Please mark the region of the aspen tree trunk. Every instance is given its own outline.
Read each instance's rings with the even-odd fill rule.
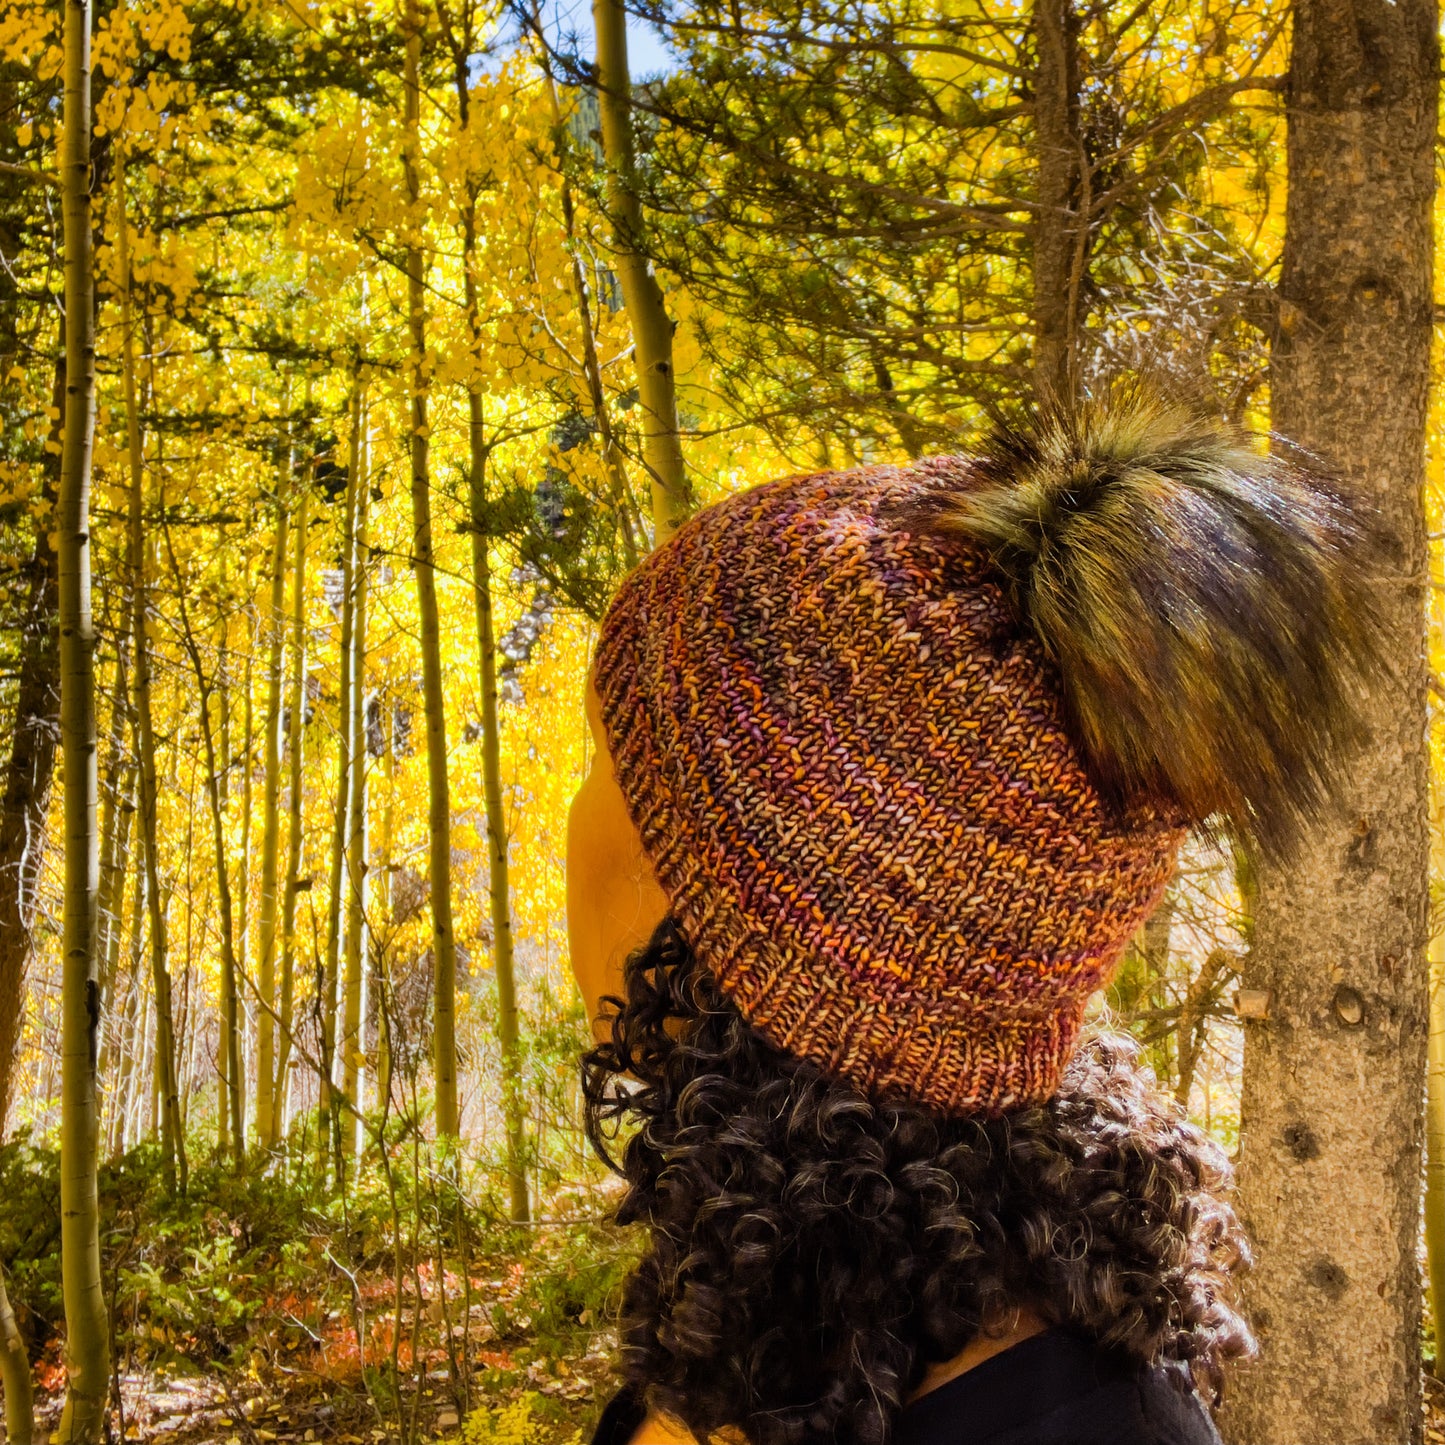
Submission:
[[[691,503],[678,427],[671,324],[661,289],[645,251],[644,223],[637,182],[625,8],[621,0],[593,0],[598,94],[610,216],[624,303],[633,335],[639,396],[643,419],[643,460],[651,478],[655,546],[665,542],[687,516]]]
[[[100,961],[102,1017],[109,1022],[104,1030],[98,1072],[103,1081],[111,1078],[115,1037],[114,1010],[124,929],[126,869],[126,860],[130,855],[131,827],[135,810],[134,797],[136,770],[134,761],[128,761],[115,785],[120,801],[114,810],[116,817],[109,840],[113,854],[111,873],[107,875],[103,852],[100,885],[101,918],[106,919]]]
[[[1232,957],[1225,949],[1213,949],[1207,956],[1188,988],[1179,1012],[1176,1032],[1178,1067],[1173,1096],[1183,1109],[1188,1109],[1196,1072],[1206,1036],[1206,1010],[1212,994],[1231,965]]]
[[[32,1445],[35,1438],[32,1377],[26,1348],[8,1298],[3,1267],[0,1267],[0,1384],[4,1387],[6,1439],[7,1445]]]
[[[149,554],[144,525],[144,471],[136,382],[132,280],[124,184],[124,155],[117,147],[114,163],[116,208],[116,246],[122,277],[122,381],[126,413],[129,478],[127,559],[132,613],[130,627],[134,656],[133,699],[141,864],[145,872],[156,1024],[155,1082],[160,1100],[163,1176],[168,1192],[185,1191],[187,1171],[184,1131],[180,1121],[164,902],[159,877],[157,822],[158,792],[151,696],[147,571]]]
[[[31,931],[44,852],[46,821],[58,739],[59,672],[56,559],[48,527],[37,527],[31,556],[25,568],[22,639],[9,753],[0,805],[0,1136],[3,1140],[24,1007],[26,973],[32,946]],[[63,347],[54,367],[51,422],[42,472],[44,501],[54,503],[58,484],[66,384]]]
[[[221,1006],[222,1045],[218,1055],[221,1092],[224,1099],[237,1098],[243,1122],[246,1105],[245,1078],[245,1015],[240,993],[240,978],[246,955],[246,903],[248,876],[250,791],[249,756],[251,723],[250,668],[255,639],[254,608],[248,603],[244,698],[243,751],[247,761],[242,782],[242,831],[239,864],[234,887],[229,874],[229,861],[218,861],[218,869],[226,869],[225,891],[230,901],[230,922],[224,924],[230,939],[230,966],[223,959],[228,950],[223,942]],[[203,721],[214,740],[215,753],[209,769],[216,777],[216,804],[223,826],[230,809],[232,759],[231,740],[230,668],[228,642],[230,619],[224,614],[217,623],[217,661],[209,695],[216,702],[214,726],[209,723],[210,712]],[[239,1160],[244,1151],[244,1133],[233,1128],[238,1109],[222,1108],[218,1113],[218,1148]],[[221,592],[225,595],[226,577],[224,541],[222,545]],[[251,593],[248,563],[246,570],[246,595]],[[199,651],[195,661],[199,673]]]
[[[1034,337],[1033,378],[1036,403],[1069,402],[1077,395],[1082,284],[1088,239],[1087,199],[1088,165],[1079,129],[1079,67],[1078,22],[1071,0],[1034,0],[1033,19],[1036,66],[1032,81],[1037,209],[1031,226]]]
[[[106,736],[106,769],[99,788],[101,806],[99,884],[97,911],[97,949],[101,979],[103,1015],[108,1013],[110,990],[113,984],[112,945],[120,925],[118,913],[124,878],[125,837],[129,824],[127,776],[130,762],[125,756],[125,732],[127,683],[125,659],[128,643],[124,626],[118,636]],[[107,1077],[102,1061],[101,1078]]]
[[[273,1090],[272,1133],[263,1141],[267,1147],[275,1147],[286,1117],[289,1094],[288,1083],[293,1022],[296,943],[296,912],[304,843],[302,799],[306,694],[306,554],[309,490],[303,482],[297,502],[293,570],[291,674],[289,701],[288,756],[289,780],[287,860],[282,922],[282,945],[279,1010],[280,1038]]]
[[[204,690],[207,726],[214,741],[216,760],[210,769],[217,775],[218,804],[223,820],[229,811],[230,788],[230,711],[227,700],[226,678],[229,665],[227,643],[229,620],[223,613],[216,623],[214,683],[208,692]],[[236,986],[226,983],[235,971],[228,972],[223,964],[221,979],[221,1029],[217,1060],[219,1081],[217,1124],[217,1151],[224,1154],[233,1152],[232,1112],[227,1103],[237,1071],[233,1072],[228,1041],[238,1031],[239,1017]],[[226,554],[223,541],[220,553],[221,565],[220,591],[223,596],[227,588]],[[234,959],[236,931],[233,918],[232,929],[232,955]],[[234,900],[227,863],[227,888]],[[215,705],[214,715],[210,711],[212,701]],[[237,1056],[239,1061],[240,1046],[238,1037]],[[182,585],[177,571],[177,586]]]
[[[240,855],[234,893],[237,918],[235,928],[238,986],[234,1002],[237,1014],[239,1074],[238,1081],[243,1117],[247,1113],[249,1068],[254,1052],[253,1008],[238,984],[241,978],[255,978],[249,967],[252,951],[250,889],[252,843],[254,720],[254,662],[258,641],[258,620],[248,563],[246,571],[247,619],[247,645],[243,670],[242,786]],[[219,674],[222,719],[230,720],[230,672],[223,664]],[[228,750],[222,754],[221,767],[223,808],[233,761]]]
[[[392,860],[395,817],[395,707],[391,698],[383,695],[381,702],[383,749],[382,764],[385,789],[377,863],[380,895],[375,901],[386,926],[388,943],[394,923],[393,900],[394,866]],[[377,1020],[377,1069],[376,1097],[380,1107],[389,1109],[392,1097],[393,1055],[391,1032],[391,990],[386,948],[376,948],[374,952],[375,968],[374,996]]]
[[[1289,189],[1271,389],[1274,427],[1347,473],[1389,539],[1384,603],[1394,680],[1376,685],[1367,705],[1374,737],[1353,761],[1342,811],[1315,829],[1294,866],[1259,867],[1257,910],[1246,987],[1269,992],[1268,1017],[1246,1023],[1239,1178],[1245,1221],[1256,1242],[1259,1264],[1246,1282],[1246,1301],[1261,1339],[1262,1361],[1241,1375],[1225,1420],[1233,1440],[1261,1445],[1322,1441],[1398,1445],[1421,1436],[1418,1337],[1421,1291],[1415,1249],[1419,1221],[1420,1117],[1426,1059],[1426,949],[1428,918],[1428,770],[1426,740],[1424,450],[1432,327],[1432,216],[1438,77],[1435,0],[1297,0],[1287,95]]]
[[[467,387],[469,415],[469,491],[474,602],[481,685],[483,776],[489,870],[489,899],[498,1005],[497,1030],[501,1053],[504,1122],[511,1217],[517,1223],[529,1222],[530,1212],[525,1165],[525,1137],[508,858],[508,829],[502,795],[496,655],[489,531],[486,514],[485,475],[487,460],[483,391],[474,380]],[[598,387],[592,399],[607,466],[621,468],[620,450],[613,443],[592,339],[586,289],[574,250],[572,258],[574,290],[584,324],[584,356],[590,353]],[[475,198],[464,217],[463,270],[468,323],[473,349],[480,349],[481,323],[476,267]],[[470,117],[470,95],[464,67],[455,75],[462,129],[466,130]],[[571,232],[570,192],[564,178],[564,212]],[[560,113],[548,75],[554,120],[560,124]],[[632,552],[630,527],[621,511]],[[618,494],[615,504],[625,509],[624,497]]]
[[[530,1212],[525,1165],[525,1136],[509,876],[507,820],[502,795],[496,657],[490,554],[485,517],[485,471],[487,456],[484,434],[482,393],[474,384],[468,388],[470,420],[470,482],[472,559],[481,688],[483,775],[489,869],[489,897],[498,1003],[497,1031],[501,1049],[504,1120],[507,1144],[507,1168],[512,1220],[517,1223],[529,1222]]]
[[[94,294],[90,197],[91,85],[89,0],[66,0],[64,26],[64,105],[61,155],[67,379],[58,517],[59,638],[64,817],[63,971],[62,975],[61,1240],[68,1388],[56,1436],[62,1442],[98,1442],[104,1429],[110,1382],[109,1332],[101,1275],[97,1173],[99,1105],[96,1069],[100,1026],[98,963],[96,953],[98,870],[96,737],[89,507],[94,419]]]
[[[118,634],[107,731],[107,766],[100,786],[101,809],[97,947],[101,1014],[103,1023],[97,1072],[100,1079],[108,1082],[112,1075],[115,991],[123,923],[126,864],[133,811],[134,759],[127,756],[128,681],[125,662],[129,639],[123,623]],[[108,1139],[110,1121],[115,1109],[115,1090],[109,1089],[106,1096],[107,1110],[101,1131]]]
[[[258,928],[256,1088],[256,1137],[265,1148],[275,1141],[275,1040],[277,908],[279,842],[280,733],[287,550],[286,479],[278,490],[277,517],[273,551],[268,626],[267,694],[264,727],[263,831]],[[287,480],[290,472],[288,447]]]
[[[1166,977],[1170,959],[1173,925],[1177,904],[1176,886],[1172,881],[1160,903],[1143,925],[1140,941],[1150,984],[1150,1001],[1156,1007],[1162,1006],[1167,1000]],[[1171,1038],[1166,1035],[1151,1053],[1156,1076],[1164,1087],[1168,1087],[1175,1074],[1175,1057],[1171,1049]]]
[[[354,447],[356,474],[353,526],[350,541],[352,602],[351,653],[347,727],[351,742],[347,812],[345,969],[343,993],[341,1044],[343,1089],[352,1109],[347,1114],[345,1147],[354,1158],[360,1151],[364,1138],[357,1112],[362,1106],[364,1039],[362,1030],[366,1009],[364,962],[367,950],[366,909],[366,876],[367,872],[365,684],[369,487],[368,409],[364,392],[359,385],[356,417],[358,432]]]
[[[338,1000],[345,919],[346,851],[349,838],[350,780],[355,757],[352,733],[353,652],[355,535],[360,469],[361,386],[356,382],[350,403],[350,434],[342,545],[342,607],[339,655],[339,692],[337,721],[338,761],[328,903],[327,954],[322,982],[321,1023],[320,1137],[337,1155],[340,1161],[339,1118],[332,1092],[337,1080],[336,1055]]]
[[[156,1074],[155,1024],[154,995],[147,995],[145,999],[144,1024],[142,1035],[144,1042],[144,1058],[141,1073],[143,1084],[134,1139],[137,1143],[146,1138],[154,1137],[158,1130],[161,1116],[161,1101]]]
[[[429,878],[433,933],[434,1025],[433,1051],[437,1137],[455,1139],[459,1130],[455,1030],[455,991],[456,967],[450,872],[450,812],[445,711],[440,655],[440,630],[435,586],[428,448],[425,271],[418,205],[420,198],[420,67],[422,24],[415,0],[407,0],[406,22],[404,166],[413,213],[407,224],[414,229],[406,254],[411,361],[410,465],[413,518],[413,562],[420,620],[429,801]]]
[[[121,1026],[118,1032],[120,1057],[120,1079],[116,1090],[117,1102],[111,1130],[111,1154],[125,1152],[131,1141],[129,1122],[133,1109],[139,1058],[145,1050],[141,1013],[141,1000],[144,993],[142,972],[143,948],[143,923],[146,906],[146,868],[142,865],[135,868],[128,928],[127,958],[129,963],[128,983]]]
[[[199,720],[207,771],[206,789],[212,826],[221,953],[221,978],[223,1013],[219,1053],[222,1071],[218,1114],[226,1118],[228,1129],[222,1138],[239,1170],[245,1154],[244,1100],[241,1085],[237,963],[233,900],[227,860],[224,820],[224,804],[216,734],[211,719],[210,702],[213,689],[207,678],[187,606],[185,580],[171,544],[168,529],[165,535],[175,582],[181,641],[189,657],[199,692]]]
[[[581,335],[583,368],[594,425],[597,431],[605,473],[622,528],[628,567],[634,566],[639,558],[634,521],[637,509],[627,478],[624,454],[615,434],[604,388],[591,305],[591,293],[576,232],[575,205],[570,179],[568,134],[551,65],[550,53],[543,44],[538,58],[545,78],[558,151],[557,171],[565,237],[569,253],[571,282]],[[533,15],[537,36],[543,35],[540,5],[534,4]],[[466,91],[466,73],[464,65],[459,71],[457,82],[459,96]]]
[[[231,770],[230,743],[230,712],[227,695],[228,656],[227,643],[228,618],[223,615],[217,622],[215,684],[210,694],[216,703],[214,731],[217,761],[211,770],[217,774],[220,811],[224,820],[229,810]],[[223,965],[221,997],[221,1045],[218,1051],[218,1066],[221,1106],[218,1110],[217,1148],[220,1153],[227,1153],[233,1150],[232,1112],[224,1101],[229,1099],[233,1085],[239,1090],[238,1068],[233,1071],[228,1040],[238,1032],[240,1018],[236,986],[227,983],[228,972]],[[225,593],[227,583],[224,542],[221,549],[221,593]],[[236,931],[233,921],[232,931],[234,957]],[[236,1051],[238,1064],[241,1052],[239,1037]],[[243,845],[242,872],[245,864]]]
[[[215,737],[205,706],[201,710],[201,728],[207,768],[206,786],[210,808],[216,864],[217,899],[220,925],[222,1002],[223,1006],[220,1058],[224,1065],[220,1111],[227,1121],[225,1143],[238,1169],[243,1161],[245,1150],[244,1103],[242,1084],[238,998],[238,973],[235,939],[232,893],[228,873],[221,780]],[[202,676],[202,662],[193,640],[186,639],[199,680]],[[204,698],[207,685],[199,683]],[[178,587],[184,585],[178,574]]]

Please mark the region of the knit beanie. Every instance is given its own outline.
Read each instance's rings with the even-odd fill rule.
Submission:
[[[998,1114],[1053,1095],[1091,994],[1107,982],[1127,942],[1157,903],[1190,826],[1229,830],[1266,855],[1282,856],[1335,795],[1340,754],[1363,741],[1359,694],[1378,654],[1368,532],[1337,486],[1277,444],[1271,457],[1241,432],[1133,387],[1070,414],[1055,412],[994,434],[974,454],[786,478],[734,495],[695,516],[627,578],[602,623],[594,673],[611,760],[648,858],[689,946],[749,1022],[774,1044],[877,1097],[910,1099],[943,1114]]]

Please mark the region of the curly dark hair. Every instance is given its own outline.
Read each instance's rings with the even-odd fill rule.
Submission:
[[[651,1246],[625,1288],[621,1326],[625,1374],[652,1407],[685,1423],[699,1439],[733,1426],[753,1445],[886,1445],[904,1403],[932,1363],[945,1361],[1020,1304],[1138,1362],[1183,1361],[1204,1393],[1217,1401],[1225,1363],[1254,1352],[1253,1336],[1235,1307],[1232,1274],[1248,1262],[1248,1247],[1228,1197],[1232,1172],[1223,1151],[1153,1087],[1130,1040],[1099,1034],[1081,1044],[1052,1100],[997,1119],[939,1117],[910,1102],[879,1101],[770,1045],[724,996],[670,918],[625,965],[624,999],[609,998],[610,1038],[583,1056],[588,1137],[628,1186],[617,1218],[647,1225]],[[632,1121],[637,1125],[616,1158],[615,1142]]]

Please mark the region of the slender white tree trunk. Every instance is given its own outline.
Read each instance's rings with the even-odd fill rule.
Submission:
[[[645,252],[645,227],[636,174],[636,147],[632,115],[632,91],[623,0],[593,0],[598,91],[610,217],[624,303],[633,336],[643,430],[643,460],[651,478],[655,545],[667,540],[687,516],[691,502],[679,432],[671,323],[659,281]]]
[[[101,1274],[97,1164],[99,1113],[97,1069],[100,1022],[100,991],[96,950],[98,875],[96,729],[89,508],[94,417],[94,293],[90,197],[91,81],[90,56],[91,16],[89,0],[66,0],[64,28],[64,100],[61,162],[66,320],[67,388],[59,497],[58,538],[62,756],[64,771],[64,877],[62,949],[61,1251],[68,1390],[56,1437],[63,1442],[98,1442],[104,1429],[109,1388],[109,1334]]]
[[[426,331],[425,258],[419,241],[406,249],[410,344],[410,443],[413,556],[420,624],[429,797],[429,881],[433,929],[434,1021],[433,1054],[438,1138],[457,1138],[459,1128],[455,1019],[456,959],[450,872],[451,832],[445,705],[440,655],[440,626],[435,581],[429,464]],[[406,0],[406,24],[404,160],[409,197],[414,209],[420,200],[420,72],[422,20],[415,0]],[[410,223],[420,228],[420,217],[414,215]]]

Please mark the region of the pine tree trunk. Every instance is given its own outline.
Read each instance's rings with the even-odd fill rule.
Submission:
[[[258,927],[256,1089],[256,1136],[265,1148],[275,1142],[275,1054],[276,964],[279,839],[280,738],[287,551],[287,501],[282,487],[279,491],[273,551],[268,626],[267,690],[264,735],[263,832]],[[290,474],[289,451],[285,473]]]
[[[1424,450],[1432,327],[1432,210],[1438,85],[1436,5],[1428,0],[1302,0],[1294,9],[1294,48],[1287,92],[1289,189],[1271,389],[1274,426],[1351,477],[1389,538],[1386,615],[1395,679],[1376,686],[1368,705],[1374,737],[1351,764],[1347,803],[1311,835],[1294,867],[1259,867],[1257,910],[1246,987],[1269,992],[1268,1017],[1246,1024],[1240,1171],[1243,1207],[1259,1256],[1245,1296],[1263,1345],[1261,1362],[1242,1374],[1226,1420],[1233,1439],[1253,1445],[1296,1445],[1312,1439],[1397,1445],[1421,1438],[1418,1332],[1421,1291],[1415,1250],[1419,1220],[1420,1118],[1426,1056],[1426,947],[1428,908],[1428,772],[1426,746]]]
[[[0,1139],[4,1138],[16,1054],[21,1034],[27,967],[32,945],[31,931],[44,852],[47,812],[58,738],[59,672],[56,559],[48,527],[37,527],[32,553],[24,572],[25,597],[15,707],[0,810]],[[52,398],[53,416],[43,468],[43,501],[54,503],[58,482],[66,382],[64,353],[55,364]]]
[[[296,912],[303,853],[303,781],[306,692],[306,549],[309,520],[309,489],[303,483],[297,503],[293,568],[291,675],[289,695],[288,757],[289,781],[287,859],[282,922],[282,943],[279,1010],[279,1048],[274,1078],[271,1134],[263,1140],[266,1147],[275,1147],[285,1125],[288,1107],[291,1037],[294,1024],[294,992],[296,945]]]
[[[645,251],[644,221],[637,184],[631,84],[626,33],[626,10],[622,0],[593,0],[597,81],[609,209],[620,284],[633,339],[643,431],[643,460],[651,478],[655,546],[666,541],[686,517],[692,505],[679,434],[671,324],[661,289]]]
[[[351,741],[347,813],[345,966],[342,1000],[341,1050],[343,1089],[352,1109],[344,1129],[346,1151],[355,1158],[364,1140],[357,1111],[362,1108],[364,1045],[362,1029],[366,1008],[364,963],[367,951],[366,908],[366,879],[367,875],[365,681],[369,488],[369,450],[367,401],[363,391],[359,396],[356,411],[358,434],[354,450],[356,473],[354,517],[349,546],[351,557],[352,616],[350,662],[351,683],[346,725]]]
[[[1079,128],[1079,67],[1078,22],[1071,0],[1035,0],[1033,12],[1036,65],[1032,85],[1037,209],[1031,224],[1034,344],[1033,373],[1035,400],[1044,406],[1055,399],[1068,403],[1079,389],[1078,353],[1083,271],[1088,228],[1086,215],[1088,168]]]
[[[35,1434],[32,1375],[27,1351],[8,1298],[3,1267],[0,1267],[0,1384],[4,1387],[5,1407],[6,1445],[33,1445]]]
[[[1425,1120],[1425,1169],[1422,1220],[1427,1266],[1427,1287],[1436,1348],[1434,1375],[1445,1380],[1445,928],[1436,916],[1428,950],[1428,1051]],[[1433,898],[1445,881],[1445,797],[1432,768],[1430,822],[1430,879]],[[1438,543],[1430,549],[1430,636],[1438,642],[1445,637],[1445,548]],[[1441,720],[1437,701],[1434,727],[1439,728]]]
[[[157,822],[158,791],[151,695],[147,570],[149,555],[144,523],[144,471],[136,381],[129,234],[125,203],[123,153],[115,154],[116,244],[122,279],[122,378],[126,415],[129,471],[128,554],[132,645],[134,649],[133,702],[138,775],[137,790],[142,868],[145,872],[156,1023],[155,1083],[160,1098],[163,1175],[168,1192],[184,1191],[187,1174],[184,1133],[180,1121],[164,902],[160,885]]]
[[[411,347],[410,398],[410,480],[413,517],[413,557],[420,621],[429,804],[429,874],[433,937],[434,1021],[433,1051],[437,1137],[456,1139],[459,1129],[455,1028],[456,962],[450,872],[450,810],[445,708],[440,653],[440,628],[435,585],[429,467],[426,343],[425,263],[419,240],[407,248],[408,313]],[[415,0],[406,5],[405,124],[404,162],[409,196],[414,213],[407,224],[420,228],[420,66],[422,23]]]
[[[1436,1378],[1445,1378],[1445,931],[1439,931],[1431,938],[1429,954],[1428,1051],[1425,1125],[1426,1164],[1423,1227],[1427,1264],[1427,1281],[1436,1352],[1434,1370]],[[1435,881],[1445,877],[1445,820],[1438,805],[1432,812],[1432,873]]]
[[[99,1110],[97,1066],[100,1021],[98,963],[96,952],[98,874],[96,732],[89,512],[95,388],[94,297],[90,195],[91,85],[90,52],[91,14],[88,0],[66,0],[64,27],[64,116],[61,155],[67,379],[58,515],[59,642],[64,818],[63,962],[62,969],[61,1240],[68,1390],[56,1437],[62,1442],[96,1442],[104,1430],[110,1383],[108,1323],[101,1274],[97,1169]]]

